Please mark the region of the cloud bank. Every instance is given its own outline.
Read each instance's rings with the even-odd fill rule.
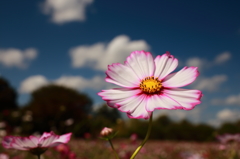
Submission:
[[[194,66],[199,68],[199,70],[201,70],[211,67],[218,65],[219,65],[223,64],[231,59],[231,53],[227,51],[226,51],[224,52],[223,52],[218,55],[213,59],[215,60],[209,61],[209,60],[197,57],[194,57],[187,59],[186,64],[188,66]]]
[[[104,43],[97,43],[90,46],[78,46],[74,48],[73,48],[69,51],[72,62],[72,66],[76,68],[85,66],[90,67],[96,70],[100,70],[104,71],[107,69],[107,65],[114,63],[122,63],[124,62],[126,58],[132,51],[139,50],[144,50],[148,51],[151,47],[143,40],[139,40],[131,41],[129,37],[125,35],[120,35],[116,37],[113,40],[106,44]]]
[[[214,99],[210,102],[214,105],[218,105],[231,106],[240,106],[240,94],[236,95],[231,95],[225,98],[220,98],[222,99],[216,98],[218,99]]]
[[[89,88],[95,90],[100,90],[100,89],[109,87],[110,85],[104,81],[104,78],[99,76],[96,76],[91,79],[87,79],[79,76],[63,76],[59,78],[54,80],[50,80],[45,77],[41,75],[34,75],[36,76],[31,76],[22,81],[20,86],[19,91],[21,93],[30,93],[34,91],[43,86],[45,86],[49,84],[53,84],[63,86],[70,88],[77,89],[82,89]]]
[[[218,127],[223,123],[228,122],[233,122],[239,119],[240,119],[240,112],[239,110],[223,109],[219,111],[218,111],[216,115],[216,118],[214,119],[209,120],[208,123],[209,124],[213,126]]]
[[[198,89],[203,91],[204,90],[211,92],[218,90],[220,86],[223,82],[227,81],[227,76],[225,75],[217,75],[213,76],[209,78],[206,77],[198,79],[196,82],[197,83],[194,83],[192,87],[195,89]]]

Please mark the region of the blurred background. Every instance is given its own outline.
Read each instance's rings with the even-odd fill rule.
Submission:
[[[150,51],[155,57],[169,51],[179,60],[179,66],[176,71],[185,66],[199,66],[200,75],[195,82],[186,88],[191,89],[200,89],[203,93],[202,103],[190,111],[180,110],[158,110],[154,112],[153,130],[150,138],[157,139],[199,141],[214,141],[217,134],[240,133],[240,75],[239,71],[240,65],[240,14],[239,9],[240,1],[209,1],[197,0],[193,1],[187,0],[180,1],[176,0],[164,1],[154,0],[150,1],[142,0],[110,0],[28,0],[22,1],[13,0],[9,1],[0,1],[0,137],[9,134],[27,135],[52,130],[59,134],[72,131],[75,137],[98,137],[99,131],[106,126],[119,130],[118,137],[128,137],[133,133],[137,133],[140,139],[144,137],[147,126],[147,121],[141,120],[128,119],[125,114],[106,106],[104,101],[97,94],[100,90],[117,87],[104,81],[107,65],[117,62],[122,64],[131,51],[140,50]]]

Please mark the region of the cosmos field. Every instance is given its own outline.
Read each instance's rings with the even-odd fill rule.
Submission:
[[[205,143],[187,142],[165,141],[153,141],[149,140],[144,147],[136,157],[136,159],[229,159],[229,154],[232,148],[228,147],[227,149],[221,149],[220,143],[214,142]],[[67,157],[58,152],[55,147],[50,149],[42,156],[42,159],[114,159],[114,155],[109,144],[107,142],[99,140],[90,140],[84,139],[80,140],[76,139],[72,139],[68,145],[73,153],[72,157]],[[120,140],[122,139],[117,139],[116,141],[112,141],[121,159],[128,159],[140,141],[138,141],[135,143],[131,143],[131,141],[126,139]],[[12,159],[31,159],[33,158],[32,154],[26,152],[9,150],[8,152]],[[238,151],[239,155],[239,145],[233,145]],[[237,157],[233,159],[239,159]]]

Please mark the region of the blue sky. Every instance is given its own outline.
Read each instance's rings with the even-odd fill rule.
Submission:
[[[174,0],[168,1],[156,1],[132,0],[128,1],[104,0],[100,1],[92,0],[27,0],[23,1],[14,0],[10,1],[0,1],[0,75],[7,79],[19,94],[18,102],[22,105],[29,101],[31,92],[41,86],[51,83],[67,86],[86,93],[93,99],[96,106],[104,102],[95,94],[101,90],[115,87],[104,81],[106,66],[115,62],[123,62],[130,52],[136,50],[148,50],[155,56],[169,51],[181,61],[177,70],[185,66],[198,66],[201,74],[196,81],[186,88],[203,90],[204,95],[201,104],[191,111],[177,110],[160,110],[155,112],[155,116],[166,114],[176,120],[187,118],[193,122],[204,122],[214,125],[218,125],[222,122],[240,120],[240,75],[239,71],[240,65],[240,13],[239,9],[240,1],[225,1],[221,0],[215,1],[189,0],[183,1]]]

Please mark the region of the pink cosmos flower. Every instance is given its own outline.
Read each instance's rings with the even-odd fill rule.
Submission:
[[[217,138],[222,144],[225,144],[233,142],[239,143],[240,141],[240,134],[225,134],[223,135],[218,135]]]
[[[54,132],[50,132],[50,133],[45,132],[41,137],[32,136],[26,137],[7,136],[4,137],[2,141],[3,148],[4,147],[8,149],[10,148],[12,149],[23,150],[27,150],[36,155],[39,155],[45,152],[49,147],[53,147],[63,143],[67,143],[69,141],[72,134],[72,133],[65,134],[60,136],[55,134]]]
[[[179,88],[190,84],[194,81],[199,74],[197,67],[185,67],[179,71],[175,73],[170,73],[175,70],[178,64],[178,60],[174,56],[167,52],[161,56],[159,54],[154,60],[151,53],[143,51],[134,51],[126,60],[124,64],[116,63],[108,66],[108,70],[106,72],[106,82],[112,83],[121,86],[125,88],[116,88],[108,90],[102,90],[102,92],[98,93],[107,103],[110,107],[116,108],[123,112],[127,113],[128,117],[133,118],[143,118],[148,119],[153,111],[156,109],[182,109],[189,110],[193,109],[196,105],[201,103],[200,99],[202,95],[202,92],[198,90],[191,90]]]
[[[188,152],[183,152],[185,153],[182,153],[179,155],[185,159],[204,159],[201,154]]]

